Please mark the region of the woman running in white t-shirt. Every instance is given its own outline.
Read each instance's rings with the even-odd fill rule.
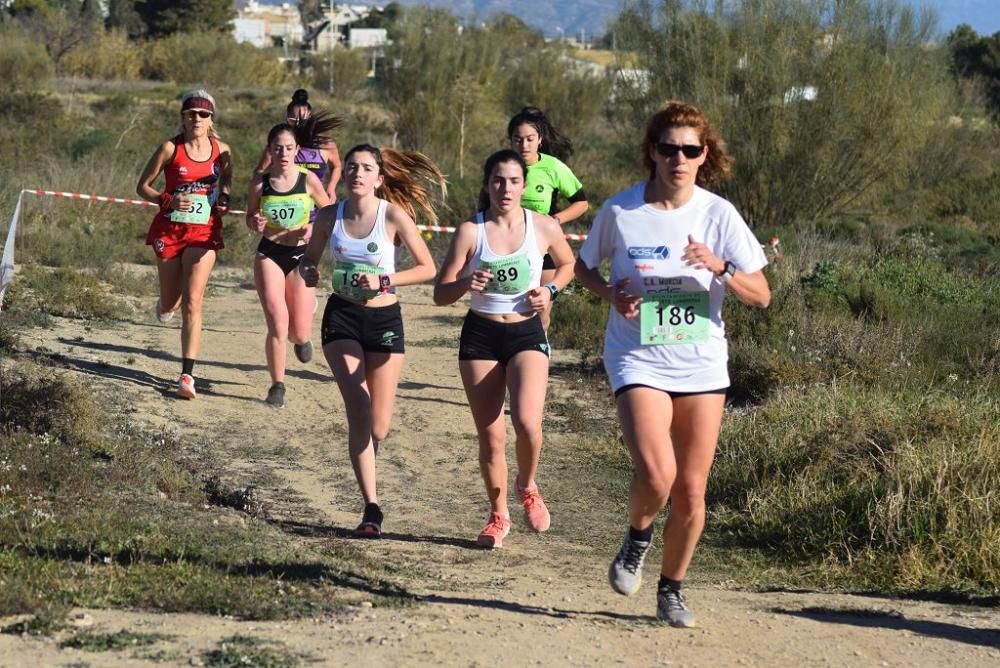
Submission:
[[[652,543],[653,520],[670,499],[671,507],[663,532],[664,544],[657,598],[657,617],[675,626],[692,626],[695,618],[679,590],[704,526],[706,483],[715,453],[729,380],[727,344],[721,315],[723,298],[728,291],[748,305],[764,308],[770,303],[770,291],[762,269],[767,263],[759,243],[732,204],[705,189],[729,175],[729,157],[706,117],[696,107],[671,101],[649,119],[641,152],[650,178],[609,199],[597,215],[576,264],[576,276],[585,287],[612,304],[605,336],[604,363],[615,396],[619,420],[634,466],[629,503],[629,527],[622,546],[608,569],[613,590],[629,596],[640,587],[642,563]],[[606,280],[599,271],[603,261],[610,260],[610,278]]]

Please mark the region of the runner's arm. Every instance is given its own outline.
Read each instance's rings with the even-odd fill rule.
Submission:
[[[174,153],[175,147],[172,141],[167,141],[160,145],[152,155],[146,164],[140,176],[136,189],[137,194],[143,199],[155,203],[163,204],[160,199],[163,192],[157,190],[153,186]]]
[[[390,204],[386,213],[387,222],[395,229],[396,233],[408,250],[414,261],[414,266],[406,270],[389,275],[390,286],[399,286],[410,285],[425,282],[434,278],[436,268],[431,254],[413,219],[400,207]]]
[[[470,288],[472,281],[472,276],[459,278],[472,256],[476,240],[476,228],[474,223],[469,221],[461,223],[453,236],[440,272],[434,286],[433,297],[436,305],[449,305],[459,300]]]
[[[326,190],[331,204],[337,202],[336,188],[340,180],[342,172],[342,167],[338,149],[336,143],[331,142],[321,147],[321,154],[327,162],[329,173],[329,178],[326,186]]]

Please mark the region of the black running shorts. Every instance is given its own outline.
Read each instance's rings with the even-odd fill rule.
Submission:
[[[481,316],[470,310],[466,315],[460,337],[459,360],[494,360],[505,366],[514,355],[526,351],[537,351],[549,356],[550,352],[547,337],[541,323],[541,318],[536,316],[524,321],[508,323],[494,321]]]
[[[323,314],[321,333],[323,345],[338,340],[357,340],[365,352],[403,353],[405,351],[403,325],[400,306],[398,302],[389,305],[377,307],[368,307],[348,301],[334,294],[330,296]]]

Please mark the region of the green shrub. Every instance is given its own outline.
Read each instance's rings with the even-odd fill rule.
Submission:
[[[553,306],[552,317],[549,336],[553,344],[558,347],[571,348],[582,352],[585,358],[592,362],[600,359],[603,351],[604,336],[608,315],[608,304],[574,280],[563,292]]]
[[[0,78],[7,93],[19,91],[32,92],[46,89],[54,73],[54,65],[43,44],[29,38],[9,25],[2,25],[0,29],[0,39],[3,43],[3,47],[0,51]]]
[[[251,82],[259,86],[269,86],[283,83],[287,76],[284,66],[275,58],[246,43],[237,43],[231,37],[212,32],[177,33],[165,38],[148,42],[145,46],[145,61],[142,67],[142,74],[151,79],[189,84],[202,84],[212,87],[225,87]]]
[[[885,591],[954,588],[988,590],[1000,580],[1000,557],[994,549],[1000,539],[1000,426],[995,419],[1000,409],[996,396],[961,384],[902,391],[886,385],[870,389],[850,382],[781,391],[756,410],[731,415],[725,423],[709,491],[723,532],[733,544],[753,549],[790,564],[826,563],[846,579]]]
[[[117,30],[104,31],[98,29],[87,43],[69,52],[60,62],[61,70],[65,75],[112,81],[121,80],[134,80],[139,78],[142,66],[143,56],[141,45],[130,40],[125,32]]]
[[[335,94],[339,97],[351,94],[362,89],[366,88],[370,66],[367,55],[361,51],[338,48],[334,50],[333,65],[333,80]],[[330,60],[327,54],[315,54],[310,62],[312,87],[319,90],[328,90],[330,82]]]

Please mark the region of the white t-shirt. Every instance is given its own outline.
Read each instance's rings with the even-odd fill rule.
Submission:
[[[678,209],[662,210],[644,202],[645,181],[607,200],[597,216],[578,256],[588,268],[599,267],[603,259],[610,259],[612,285],[625,277],[631,280],[624,291],[644,297],[639,317],[626,320],[612,305],[605,336],[604,363],[613,390],[636,383],[667,391],[704,392],[728,387],[728,350],[721,313],[726,289],[710,270],[689,268],[681,259],[689,235],[708,246],[718,258],[732,262],[741,272],[750,273],[760,270],[768,263],[760,245],[732,203],[697,186],[690,201]]]

